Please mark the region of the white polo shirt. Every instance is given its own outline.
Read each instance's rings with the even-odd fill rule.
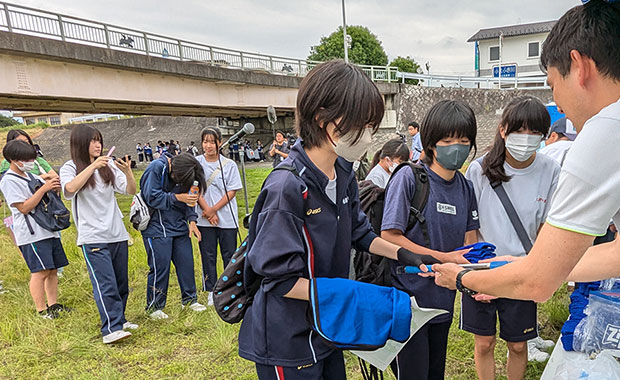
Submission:
[[[561,173],[558,188],[553,200],[547,222],[555,227],[588,235],[599,236],[604,235],[612,218],[616,224],[620,222],[620,99],[603,109],[599,113],[588,120],[574,142],[565,160]]]

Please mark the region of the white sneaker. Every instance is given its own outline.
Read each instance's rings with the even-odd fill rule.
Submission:
[[[132,335],[131,333],[123,330],[118,330],[106,335],[102,338],[104,344],[108,344],[116,342],[126,338]]]
[[[197,302],[194,302],[188,306],[190,309],[196,312],[202,312],[204,311],[208,309],[203,305]],[[186,306],[187,305],[182,305],[183,310]]]
[[[214,305],[213,296],[213,292],[210,292],[208,297],[208,301],[207,306],[212,306]]]
[[[540,336],[535,338],[528,341],[529,344],[529,342],[533,342],[536,348],[540,350],[543,350],[548,349],[555,346],[555,342],[552,340],[548,340],[542,339]]]
[[[161,310],[156,310],[149,315],[150,319],[155,320],[169,319],[169,316]]]
[[[123,325],[123,330],[137,330],[139,327],[139,325],[129,322],[125,322]]]
[[[528,361],[544,362],[549,359],[549,354],[545,352],[542,352],[538,350],[533,342],[529,341],[528,342]]]

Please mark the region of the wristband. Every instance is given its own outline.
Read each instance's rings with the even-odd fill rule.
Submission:
[[[462,285],[462,277],[467,273],[473,270],[471,269],[464,269],[457,274],[456,279],[456,286],[457,290],[461,292],[470,296],[474,296],[475,295],[479,293]]]
[[[413,266],[418,267],[421,265],[425,264],[429,265],[442,263],[432,256],[428,255],[423,255],[414,253],[402,247],[398,249],[397,254],[398,262],[406,266]]]

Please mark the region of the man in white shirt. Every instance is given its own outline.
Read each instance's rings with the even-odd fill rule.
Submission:
[[[436,284],[471,294],[475,291],[495,296],[545,302],[564,281],[591,281],[620,276],[620,239],[592,247],[593,238],[604,234],[612,218],[620,223],[620,149],[620,42],[620,3],[592,0],[568,11],[554,26],[543,47],[541,62],[546,69],[556,103],[573,123],[579,133],[565,160],[558,185],[547,220],[528,256],[494,270],[469,272],[454,264],[434,265]]]
[[[546,145],[540,151],[540,153],[544,154],[556,160],[556,162],[562,166],[567,154],[577,135],[572,122],[565,117],[564,117],[555,121],[550,128],[549,135],[545,142]]]

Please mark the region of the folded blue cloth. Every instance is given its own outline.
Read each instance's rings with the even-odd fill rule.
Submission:
[[[412,314],[410,298],[408,294],[394,288],[386,287],[339,278],[316,278],[311,280],[310,293],[310,305],[313,329],[331,345],[339,349],[372,350],[383,347],[389,338],[402,343],[409,338]]]
[[[455,249],[456,250],[471,249],[468,253],[464,254],[465,259],[467,259],[471,263],[477,263],[481,260],[491,259],[496,257],[495,251],[496,247],[492,244],[485,242],[480,242],[462,247]]]

